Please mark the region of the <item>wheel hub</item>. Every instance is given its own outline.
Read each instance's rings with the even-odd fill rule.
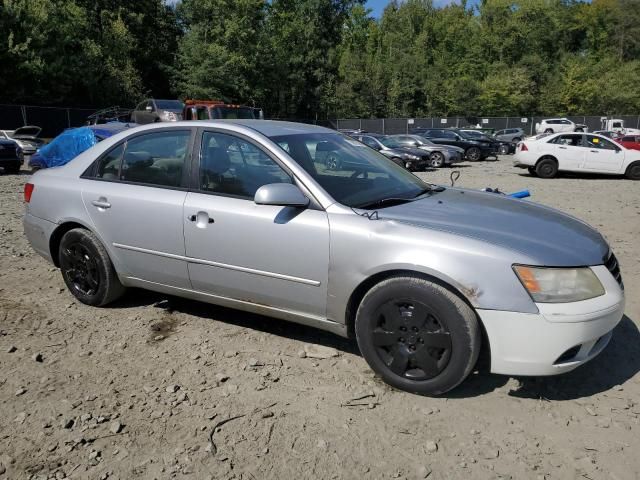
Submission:
[[[435,311],[425,304],[413,300],[388,302],[379,308],[377,321],[373,333],[373,340],[377,353],[386,366],[396,374],[414,380],[421,380],[435,377],[445,368],[449,361],[451,353],[451,340],[449,332],[444,321],[440,320]]]

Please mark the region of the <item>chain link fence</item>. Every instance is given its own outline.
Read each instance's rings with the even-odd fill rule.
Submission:
[[[28,125],[33,125],[41,127],[42,131],[40,135],[43,138],[53,138],[67,128],[80,126],[84,125],[88,116],[97,110],[95,109],[52,107],[18,105],[10,105],[0,104],[0,130],[14,130],[17,128]]]
[[[408,133],[414,128],[420,127],[427,128],[461,128],[475,126],[497,130],[512,128],[522,128],[528,136],[535,134],[535,124],[540,122],[544,119],[553,117],[533,116],[535,117],[441,117],[419,118],[392,118],[370,119],[338,119],[334,121],[336,129],[361,129],[367,132],[383,134],[395,134]],[[587,125],[588,131],[603,130],[602,120],[603,116],[568,116],[567,118],[573,122]],[[615,118],[623,120],[626,128],[640,128],[640,116],[616,116]]]

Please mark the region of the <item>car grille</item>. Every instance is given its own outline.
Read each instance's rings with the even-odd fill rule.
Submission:
[[[613,252],[611,252],[605,262],[605,265],[621,287],[623,290],[624,287],[618,262]]]

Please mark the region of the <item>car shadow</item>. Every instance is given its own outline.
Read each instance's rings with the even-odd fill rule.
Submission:
[[[361,355],[355,342],[326,331],[284,320],[188,299],[156,293],[139,289],[130,289],[124,297],[106,308],[128,308],[148,306],[169,312],[178,312],[226,324],[250,329],[305,343],[312,343],[332,347],[342,352]]]
[[[569,373],[546,377],[513,377],[490,373],[490,358],[484,348],[474,370],[462,384],[442,396],[451,399],[477,397],[494,391],[505,386],[511,378],[516,378],[520,385],[508,392],[509,396],[528,399],[563,401],[587,397],[610,390],[635,376],[640,370],[640,332],[634,321],[625,315],[614,331],[610,343],[598,357]],[[182,313],[226,324],[254,330],[301,342],[318,344],[334,348],[345,353],[361,356],[356,342],[319,329],[287,321],[188,299],[161,294],[139,289],[130,289],[126,295],[107,308],[130,308],[148,306],[165,311]]]

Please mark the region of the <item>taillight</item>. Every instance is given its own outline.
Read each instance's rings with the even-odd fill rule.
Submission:
[[[34,184],[30,183],[26,183],[24,187],[24,199],[26,203],[29,203],[31,199],[32,194],[34,190]]]
[[[521,143],[521,151],[528,151],[528,149],[525,143]]]

